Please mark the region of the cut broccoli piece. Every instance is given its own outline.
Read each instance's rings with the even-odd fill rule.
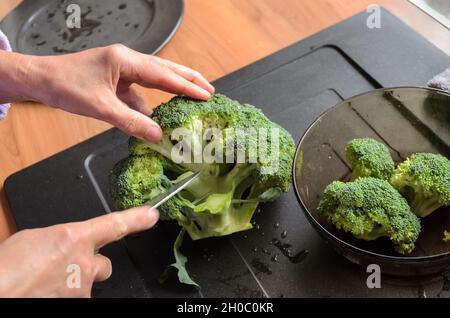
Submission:
[[[318,210],[319,214],[327,216],[336,228],[350,233],[358,239],[369,240],[374,240],[380,237],[388,237],[394,244],[397,252],[403,254],[408,254],[412,252],[420,232],[421,227],[420,222],[416,215],[412,212],[406,200],[386,181],[369,177],[370,178],[359,178],[353,182],[345,183],[338,181],[331,183],[325,190],[319,205]]]
[[[427,153],[419,153],[411,156],[397,167],[391,179],[391,184],[401,193],[406,197],[414,213],[418,216],[423,217],[427,216],[440,207],[450,205],[450,161],[442,155]]]
[[[176,97],[156,109],[151,118],[160,125],[164,132],[162,141],[154,145],[136,138],[131,138],[129,143],[130,157],[117,164],[112,173],[111,180],[112,194],[118,208],[128,208],[142,204],[194,172],[202,171],[202,174],[180,193],[160,207],[161,220],[176,220],[194,240],[215,236],[222,236],[252,228],[251,219],[259,203],[276,200],[282,193],[288,191],[291,183],[291,171],[295,145],[291,135],[280,126],[270,121],[260,110],[253,106],[237,102],[217,93],[207,101],[198,101],[183,97]],[[186,145],[193,153],[191,162],[175,160],[173,155],[179,152],[180,136],[175,135],[179,128],[183,129],[190,142]],[[214,148],[212,161],[206,163],[202,151],[208,147]],[[221,133],[210,138],[204,135],[204,130],[213,129]],[[271,135],[272,130],[276,131],[279,138],[274,140]],[[257,134],[248,133],[243,136],[239,133],[250,131],[256,129]],[[202,155],[201,161],[195,161],[196,155]],[[259,134],[259,129],[266,130],[267,134]],[[263,146],[270,151],[263,153]],[[221,161],[219,154],[224,154]],[[232,159],[227,161],[227,156]]]
[[[352,180],[355,180],[360,177],[372,177],[385,180],[389,180],[394,170],[395,166],[388,149],[385,145],[371,138],[359,138],[351,141],[347,144],[346,151],[347,160],[348,160],[352,167]]]

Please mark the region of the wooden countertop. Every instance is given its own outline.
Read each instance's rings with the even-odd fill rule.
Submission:
[[[193,68],[201,72],[211,81],[255,61],[364,10],[375,1],[370,0],[218,0],[185,0],[186,10],[184,21],[175,36],[158,55]],[[1,144],[0,149],[0,185],[11,174],[110,128],[109,125],[95,120],[73,115],[38,104],[30,103],[18,103],[13,106],[7,119],[0,123]],[[399,17],[445,52],[450,55],[450,31],[405,0],[380,0],[376,2],[383,6]],[[4,193],[2,188],[0,195],[0,241],[13,233],[15,229]],[[170,95],[152,90],[143,90],[148,103],[155,106],[168,99]],[[0,4],[0,19],[1,19],[22,0],[2,0]],[[40,214],[45,211],[35,211]]]

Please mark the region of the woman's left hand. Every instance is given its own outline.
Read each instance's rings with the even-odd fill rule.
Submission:
[[[106,47],[89,50],[78,53],[52,57],[20,56],[26,66],[27,79],[23,95],[27,98],[74,113],[99,119],[110,123],[126,133],[151,142],[158,142],[162,135],[160,127],[148,117],[152,111],[145,103],[143,99],[132,84],[135,83],[148,88],[154,88],[203,100],[208,99],[214,92],[214,88],[200,73],[184,66],[157,57],[136,52],[122,45],[114,45]]]

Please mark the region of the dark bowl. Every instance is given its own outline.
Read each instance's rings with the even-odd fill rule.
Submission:
[[[337,105],[322,115],[311,125],[302,138],[296,150],[293,171],[295,193],[308,219],[315,229],[336,251],[355,263],[365,266],[372,264],[379,264],[383,274],[398,276],[424,276],[440,274],[450,271],[450,243],[443,242],[443,232],[450,229],[450,208],[441,208],[422,220],[422,231],[412,254],[403,256],[395,252],[389,239],[379,239],[372,241],[366,241],[355,239],[350,235],[337,230],[327,219],[319,216],[316,210],[325,187],[335,180],[349,180],[350,168],[345,156],[345,148],[348,141],[355,138],[370,137],[382,142],[390,149],[394,161],[400,162],[413,153],[422,152],[439,153],[450,158],[450,94],[439,90],[414,87],[400,87],[374,90],[351,98]]]

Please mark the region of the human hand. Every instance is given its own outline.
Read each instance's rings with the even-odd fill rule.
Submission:
[[[114,45],[106,47],[88,50],[78,53],[51,57],[21,56],[23,60],[20,64],[27,65],[22,73],[26,73],[25,88],[30,99],[74,113],[99,119],[110,123],[128,134],[153,142],[159,141],[162,136],[161,128],[148,117],[152,112],[136,89],[131,84],[135,83],[148,88],[154,88],[203,100],[208,99],[214,91],[214,87],[199,73],[187,67],[157,57],[136,52],[122,45]]]
[[[96,252],[105,245],[118,240],[129,234],[151,228],[157,221],[159,216],[157,211],[144,206],[121,212],[112,213],[86,221],[53,226],[41,229],[25,230],[15,234],[0,245],[0,297],[90,297],[93,282],[100,282],[109,278],[112,272],[111,261],[106,257]],[[80,288],[74,288],[68,284],[70,264],[80,269]]]

